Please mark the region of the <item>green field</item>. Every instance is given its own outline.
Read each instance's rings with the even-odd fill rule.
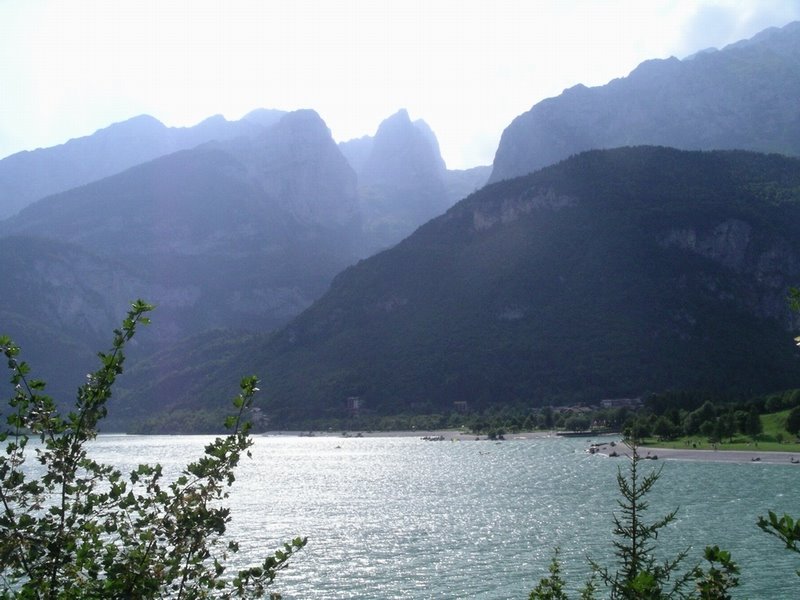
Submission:
[[[720,443],[713,444],[704,436],[686,436],[667,441],[660,440],[654,437],[644,439],[640,445],[667,448],[692,448],[712,450],[750,450],[757,449],[763,451],[800,452],[800,441],[786,430],[785,425],[789,410],[760,415],[763,431],[755,440],[748,436],[737,434],[731,440],[727,439]]]

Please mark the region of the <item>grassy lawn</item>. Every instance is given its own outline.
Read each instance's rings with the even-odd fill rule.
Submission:
[[[756,449],[762,451],[800,452],[800,443],[794,442],[787,442],[779,443],[775,441],[770,441],[763,438],[756,442],[748,438],[739,436],[733,438],[732,442],[727,440],[716,445],[716,450],[742,450],[747,451]],[[683,449],[695,449],[714,450],[714,445],[705,438],[693,436],[691,437],[684,437],[669,441],[660,441],[655,438],[646,438],[640,446]]]
[[[786,418],[789,411],[760,415],[763,431],[756,441],[739,433],[731,439],[716,444],[716,450],[748,450],[794,452],[800,452],[800,443],[796,437],[787,432],[785,428]],[[695,436],[686,436],[668,441],[661,441],[654,437],[643,440],[641,446],[650,446],[681,449],[696,449],[713,450],[715,446],[705,436],[697,435]]]

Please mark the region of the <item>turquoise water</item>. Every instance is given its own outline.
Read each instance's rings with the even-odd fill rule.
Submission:
[[[309,544],[276,581],[275,588],[287,599],[384,599],[525,598],[546,570],[555,546],[560,547],[567,577],[578,587],[587,576],[586,555],[611,566],[611,516],[617,505],[616,469],[625,462],[584,453],[589,440],[560,438],[494,442],[427,442],[414,438],[274,437],[256,437],[252,460],[243,459],[232,494],[233,521],[228,531],[241,542],[243,555],[255,562],[262,553],[297,535],[309,536]],[[736,598],[797,598],[799,559],[755,526],[756,518],[768,509],[800,515],[800,470],[790,465],[734,464],[660,460],[645,467],[664,467],[648,514],[654,519],[679,506],[678,520],[659,539],[659,557],[690,547],[688,566],[700,561],[705,544],[717,544],[731,551],[742,572]],[[157,460],[174,471],[199,454],[209,437],[104,436],[94,444],[94,456],[122,466]]]

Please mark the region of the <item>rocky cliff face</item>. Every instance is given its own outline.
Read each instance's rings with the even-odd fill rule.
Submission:
[[[368,255],[377,250],[392,246],[425,222],[441,214],[456,202],[482,187],[487,181],[491,168],[483,166],[465,170],[448,170],[441,156],[437,138],[426,122],[419,120],[412,122],[406,110],[401,110],[381,123],[375,136],[366,136],[340,143],[339,148],[358,176],[358,190],[366,240],[363,254]]]
[[[340,144],[340,149],[357,174],[360,205],[366,239],[362,254],[367,255],[396,243],[426,221],[442,213],[458,199],[461,191],[475,185],[482,185],[480,173],[460,177],[456,174],[450,177],[440,153],[436,136],[424,121],[411,121],[406,110],[401,110],[381,123],[375,137],[368,136]]]
[[[326,228],[358,225],[360,218],[356,189],[356,175],[333,140],[327,126],[317,113],[310,109],[290,113],[262,135],[248,142],[229,146],[237,157],[247,168],[248,173],[268,197],[284,211],[302,223]]]
[[[551,188],[546,189],[531,189],[518,196],[504,197],[500,202],[487,206],[476,207],[472,212],[472,219],[474,231],[479,232],[500,225],[506,225],[518,220],[524,216],[541,209],[558,210],[577,204],[577,198],[562,194]],[[448,214],[445,219],[451,218]]]
[[[395,187],[405,187],[412,186],[413,182],[408,180],[409,174],[424,180],[434,180],[441,177],[446,168],[439,152],[438,143],[430,128],[423,121],[411,122],[407,111],[402,109],[381,123],[373,141],[371,151],[359,174],[362,185],[387,185]]]
[[[49,325],[55,329],[73,334],[78,332],[90,341],[107,343],[110,329],[132,299],[132,295],[141,282],[134,274],[121,265],[107,261],[74,245],[24,236],[0,237],[0,260],[4,275],[0,288],[3,299],[0,313],[10,313]],[[20,334],[24,332],[15,331],[9,333]]]
[[[745,294],[735,299],[728,293],[717,289],[716,281],[709,279],[705,283],[709,293],[719,293],[720,300],[739,302],[746,310],[763,318],[774,319],[788,324],[792,322],[791,315],[787,315],[787,287],[792,284],[791,278],[800,272],[800,258],[788,240],[781,237],[769,240],[757,235],[751,223],[738,219],[728,219],[703,227],[672,229],[663,233],[659,243],[663,248],[678,248],[717,263],[737,276],[748,278],[756,283],[758,292]]]
[[[628,77],[615,80],[604,86],[592,88],[579,85],[564,91],[560,96],[542,101],[514,120],[504,132],[495,157],[491,182],[526,174],[585,150],[644,144],[662,145],[686,149],[742,149],[800,155],[800,109],[796,99],[800,94],[800,23],[792,23],[781,29],[768,30],[747,41],[731,45],[719,51],[701,53],[681,61],[675,58],[648,61],[638,66]]]
[[[338,143],[341,152],[356,173],[362,173],[365,164],[369,157],[372,150],[374,137],[366,135],[362,137]]]

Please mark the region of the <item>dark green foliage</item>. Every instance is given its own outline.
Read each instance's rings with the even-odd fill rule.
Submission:
[[[708,570],[704,571],[698,567],[693,574],[700,600],[731,600],[729,590],[738,586],[738,566],[732,561],[730,553],[720,549],[716,545],[712,547],[705,547],[704,558],[708,565]]]
[[[100,366],[79,389],[75,409],[64,418],[44,390],[45,382],[31,377],[29,365],[19,359],[20,349],[7,337],[0,338],[0,349],[6,358],[15,390],[7,420],[8,431],[0,435],[7,448],[0,461],[0,598],[139,598],[262,597],[278,571],[284,568],[292,554],[305,545],[305,539],[296,538],[256,566],[233,572],[224,563],[239,550],[235,542],[223,539],[230,512],[224,504],[240,457],[251,446],[250,425],[243,418],[258,390],[256,377],[243,378],[234,405],[236,412],[225,421],[231,433],[208,444],[202,458],[188,465],[175,481],[163,481],[161,465],[141,465],[126,478],[120,471],[89,458],[86,444],[97,436],[98,424],[105,418],[112,388],[123,368],[125,344],[134,336],[137,325],[147,323],[151,306],[137,300],[115,335],[111,351],[99,354]],[[30,471],[29,436],[40,438],[34,457],[43,472]]]
[[[669,440],[673,439],[679,435],[679,429],[666,417],[662,415],[656,419],[652,432],[656,436],[661,440]]]
[[[788,550],[800,554],[800,521],[795,521],[788,513],[779,518],[773,511],[768,511],[768,519],[762,516],[758,519],[757,524],[763,531],[780,539]],[[800,577],[800,569],[796,572]]]
[[[568,596],[564,590],[565,583],[561,575],[561,566],[558,557],[558,551],[557,548],[549,567],[550,576],[541,579],[529,596],[529,600],[568,600]]]
[[[558,558],[559,551],[557,548],[549,566],[550,577],[542,578],[529,595],[529,600],[568,600],[569,598],[565,590],[566,584],[561,573],[561,565]],[[593,600],[596,589],[593,576],[586,583],[580,594],[580,600]]]
[[[725,439],[731,440],[737,431],[736,419],[733,410],[728,410],[719,416],[715,425],[716,429],[715,430],[720,440]]]
[[[794,407],[789,413],[787,417],[786,426],[787,431],[793,435],[797,435],[800,431],[800,407]]]
[[[551,406],[545,406],[542,411],[542,419],[541,424],[543,429],[552,429],[554,426],[554,418],[553,411]]]
[[[784,403],[786,407],[791,408],[795,407],[800,405],[800,389],[793,389],[791,390],[786,390],[784,393]]]
[[[800,288],[792,287],[789,290],[789,298],[790,308],[795,312],[800,312]]]
[[[705,435],[709,435],[713,427],[713,422],[715,418],[716,411],[715,407],[711,402],[707,401],[698,409],[689,413],[684,421],[684,433],[689,436],[701,433]],[[703,431],[704,423],[706,426],[706,431]]]
[[[781,396],[777,395],[771,395],[766,399],[765,404],[765,411],[769,413],[778,412],[783,409],[783,400]]]
[[[793,518],[788,515],[778,518],[774,512],[769,511],[769,518],[760,517],[757,524],[764,531],[781,539],[785,544],[787,549],[800,553],[800,522],[795,522]]]
[[[760,419],[759,413],[756,407],[752,407],[747,416],[744,433],[756,439],[763,431],[763,426]]]
[[[591,425],[591,418],[583,414],[568,417],[565,421],[564,426],[566,430],[573,431],[585,431],[590,429]]]
[[[623,433],[626,438],[639,440],[651,436],[651,427],[648,419],[644,416],[637,416],[637,417],[629,419],[623,427]]]

